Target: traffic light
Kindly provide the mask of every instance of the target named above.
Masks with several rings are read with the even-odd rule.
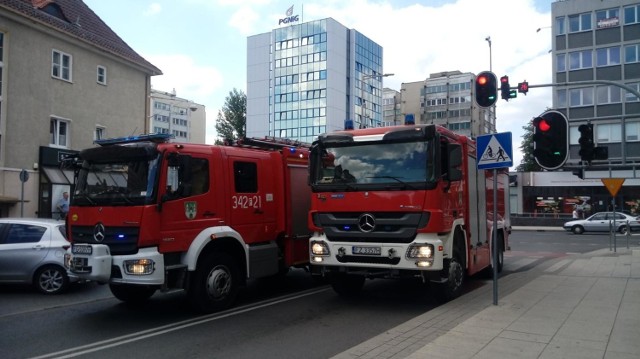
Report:
[[[493,106],[497,100],[497,79],[495,75],[491,72],[487,71],[483,71],[476,76],[475,83],[475,97],[477,105],[485,108]]]
[[[553,170],[563,166],[568,157],[568,121],[565,115],[558,111],[554,110],[550,110],[533,119],[534,132],[533,133],[533,139],[534,149],[533,154],[536,161],[542,168],[549,170]]]
[[[589,124],[583,124],[578,127],[580,134],[579,142],[580,146],[579,154],[582,161],[590,162],[594,159],[595,155],[595,148],[593,128],[593,124],[587,123]]]
[[[527,81],[523,81],[525,82],[518,83],[518,92],[526,95],[528,91],[529,87],[529,86]]]
[[[508,76],[505,75],[500,78],[500,82],[501,98],[507,101],[511,98],[511,94],[509,80]]]

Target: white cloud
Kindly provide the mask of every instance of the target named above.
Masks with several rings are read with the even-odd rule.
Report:
[[[162,7],[161,4],[157,3],[153,3],[149,5],[149,6],[143,13],[144,16],[152,16],[157,14],[161,12],[162,11]]]
[[[163,71],[163,75],[151,77],[152,89],[162,91],[171,92],[175,89],[177,97],[188,99],[205,106],[207,116],[206,131],[206,143],[213,143],[215,134],[215,119],[221,103],[215,96],[223,86],[223,77],[220,71],[216,67],[198,65],[190,56],[178,54],[168,55],[163,54],[159,55],[149,55],[144,57]]]
[[[233,15],[229,18],[228,25],[233,28],[236,28],[242,35],[246,36],[255,35],[255,26],[256,22],[261,16],[249,6],[242,6],[240,9],[233,13]]]

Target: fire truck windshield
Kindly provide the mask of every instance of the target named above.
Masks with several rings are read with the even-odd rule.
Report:
[[[435,180],[434,175],[434,152],[433,141],[423,141],[413,142],[367,142],[333,143],[317,147],[313,151],[312,156],[320,156],[312,159],[311,182],[314,189],[326,190],[331,188],[351,190],[394,189],[423,189],[432,187]]]
[[[156,195],[154,187],[156,182],[158,158],[149,159],[139,158],[137,159],[120,160],[93,162],[85,160],[79,172],[72,202],[74,206],[91,206],[96,205],[107,206],[111,205],[116,206],[142,205],[152,203]]]

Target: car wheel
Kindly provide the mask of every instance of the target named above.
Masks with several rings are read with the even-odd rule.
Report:
[[[69,278],[64,268],[54,265],[48,265],[39,269],[35,274],[33,283],[36,289],[42,293],[47,294],[58,294],[64,292],[67,288],[69,284]]]
[[[626,235],[628,231],[628,227],[625,225],[621,226],[620,225],[619,231],[622,235]]]
[[[575,234],[580,234],[584,233],[584,228],[581,226],[575,226],[572,228],[572,232]]]

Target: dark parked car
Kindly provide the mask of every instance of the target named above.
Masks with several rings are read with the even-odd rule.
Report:
[[[628,229],[627,224],[628,223],[632,232],[639,231],[640,229],[640,218],[623,213],[615,212],[615,220],[613,220],[614,216],[614,212],[599,212],[585,219],[573,220],[565,223],[563,227],[565,230],[573,232],[575,234],[581,234],[585,232],[610,232],[610,224],[612,224],[615,231],[626,234]]]
[[[61,293],[66,290],[70,282],[77,281],[76,277],[69,277],[64,267],[64,255],[70,244],[66,239],[64,228],[64,222],[50,219],[0,218],[0,283],[26,283],[31,284],[39,291],[46,294],[54,294]]]

